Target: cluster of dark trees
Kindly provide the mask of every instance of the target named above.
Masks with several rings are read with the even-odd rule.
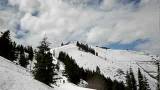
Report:
[[[143,75],[142,74],[139,68],[138,69],[138,80],[139,86],[139,90],[151,90],[147,81],[147,78]]]
[[[88,46],[88,44],[79,43],[78,40],[76,44],[79,48],[79,50],[83,50],[83,51],[92,53],[94,55],[98,56],[98,55],[97,51],[96,53],[94,49]]]
[[[46,37],[45,36],[38,47],[38,49],[35,54],[36,64],[35,62],[34,73],[33,71],[34,75],[34,77],[36,80],[40,80],[39,81],[44,83],[50,86],[51,86],[51,84],[55,83],[55,81],[53,77],[53,76],[57,74],[55,73],[56,65],[52,63],[53,59],[52,54],[50,51],[49,44],[49,42],[48,42]]]
[[[38,45],[38,49],[35,53],[35,57],[36,61],[33,73],[34,74],[34,78],[50,86],[52,82],[53,84],[55,81],[53,77],[55,75],[54,70],[55,72],[55,65],[52,63],[53,59],[52,54],[50,52],[49,43],[47,42],[47,38],[45,37],[41,42],[39,47]],[[0,56],[1,56],[13,62],[17,62],[20,65],[26,68],[29,63],[29,60],[32,61],[34,57],[34,52],[32,47],[30,46],[24,47],[26,46],[20,45],[19,45],[15,42],[12,41],[10,37],[10,32],[9,30],[2,33],[1,32],[0,43]]]
[[[11,40],[10,33],[10,31],[8,30],[4,32],[1,32],[0,39],[0,56],[1,56],[13,62],[16,62],[20,65],[26,68],[29,63],[29,60],[32,61],[34,56],[33,48],[30,46],[24,47],[26,46],[20,45],[19,45],[15,42]]]
[[[79,67],[76,63],[75,60],[70,57],[69,56],[69,55],[63,52],[60,52],[59,55],[58,59],[64,63],[65,65],[65,72],[68,77],[69,81],[75,84],[78,84],[80,81],[82,79],[88,82],[88,86],[86,87],[91,88],[98,90],[125,90],[125,84],[124,86],[123,82],[119,82],[115,80],[113,81],[109,78],[105,78],[105,76],[100,73],[100,70],[98,66],[96,70],[97,71],[84,70],[84,69]]]
[[[126,80],[126,85],[127,85],[126,89],[129,90],[151,90],[147,81],[146,77],[142,75],[142,74],[139,68],[138,69],[138,85],[136,81],[136,80],[134,76],[134,74],[132,70],[132,69],[131,67],[129,71],[127,71]],[[138,89],[137,87],[138,86]]]

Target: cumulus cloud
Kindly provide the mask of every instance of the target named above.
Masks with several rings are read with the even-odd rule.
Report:
[[[38,42],[42,39],[44,35],[47,35],[51,43],[53,43],[52,46],[58,46],[63,40],[64,42],[78,40],[89,43],[95,45],[107,45],[118,42],[122,44],[128,44],[140,39],[144,40],[148,39],[148,42],[137,46],[136,48],[142,50],[149,50],[150,52],[159,53],[160,51],[158,46],[160,46],[160,40],[157,38],[160,38],[159,33],[159,20],[158,22],[159,14],[159,4],[158,0],[132,0],[135,2],[129,2],[129,0],[95,0],[95,2],[92,0],[35,0],[9,0],[9,4],[15,7],[18,7],[18,11],[20,14],[20,18],[18,18],[18,24],[20,24],[20,32],[27,32],[24,38],[20,39],[21,43],[31,44],[37,46]],[[17,30],[14,30],[14,31],[16,35]],[[32,14],[36,12],[36,16]]]

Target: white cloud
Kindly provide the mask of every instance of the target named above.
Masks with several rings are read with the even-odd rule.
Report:
[[[137,46],[138,49],[147,50],[147,49],[151,51],[159,53],[160,51],[154,51],[150,48],[152,43],[152,48],[159,48],[160,44],[160,40],[156,38],[160,38],[158,30],[159,30],[159,23],[157,19],[159,18],[158,6],[160,3],[156,0],[142,0],[138,8],[133,8],[133,6],[129,4],[124,6],[117,4],[117,0],[105,0],[96,8],[88,7],[81,7],[81,5],[76,7],[67,3],[63,2],[63,0],[10,0],[10,4],[14,6],[19,6],[19,12],[24,12],[24,16],[20,20],[22,30],[26,30],[30,32],[26,36],[25,40],[21,40],[22,42],[26,42],[29,44],[33,44],[35,47],[45,34],[48,36],[50,41],[53,42],[53,46],[57,45],[63,41],[78,40],[85,41],[92,44],[96,44],[101,45],[113,43],[118,42],[125,44],[130,43],[138,39],[147,39],[151,40],[143,45]],[[38,11],[40,15],[36,16],[32,16],[33,11]],[[80,0],[74,0],[78,4]],[[83,0],[83,4],[86,2]]]

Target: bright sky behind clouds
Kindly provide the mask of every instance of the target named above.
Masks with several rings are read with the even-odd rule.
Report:
[[[151,52],[155,54],[160,54],[160,30],[159,26],[160,22],[160,0],[0,0],[0,31],[3,31],[7,29],[10,29],[13,35],[14,40],[24,44],[30,45],[37,46],[44,35],[48,36],[49,40],[52,44],[52,46],[56,46],[63,42],[73,41],[77,40],[88,43],[93,45],[108,46],[112,47],[112,45],[120,48],[126,45],[126,50],[128,47],[128,45],[133,49]]]

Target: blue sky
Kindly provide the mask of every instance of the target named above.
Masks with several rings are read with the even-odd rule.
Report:
[[[120,42],[109,44],[111,45],[106,45],[105,47],[116,49],[124,49],[133,50],[137,50],[136,47],[141,44],[143,44],[149,42],[149,40],[144,40],[138,39],[140,40],[137,40],[127,44],[121,44]]]

